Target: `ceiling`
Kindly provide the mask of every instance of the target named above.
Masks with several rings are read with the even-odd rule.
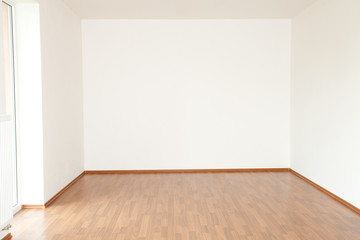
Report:
[[[87,19],[236,19],[259,18],[291,18],[317,0],[63,0],[66,4],[76,12],[81,17]]]

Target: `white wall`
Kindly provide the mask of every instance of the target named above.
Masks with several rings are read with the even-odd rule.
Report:
[[[44,149],[44,180],[45,186],[44,190],[45,202],[51,198],[76,177],[84,170],[83,161],[83,119],[82,96],[82,60],[81,23],[80,18],[73,13],[61,0],[40,0],[40,7],[41,42],[42,60],[43,115]]]
[[[85,169],[190,169],[223,168],[266,168],[289,167],[290,107],[290,20],[83,20],[84,121],[85,131]]]
[[[308,178],[360,208],[360,146],[360,26],[360,0],[321,0],[293,19],[292,44],[292,159],[291,167]]]
[[[15,7],[15,35],[16,63],[15,67],[16,73],[16,82],[17,132],[18,136],[17,140],[18,160],[20,164],[20,177],[19,186],[21,189],[21,203],[26,205],[37,204],[42,204],[44,201],[44,183],[43,150],[43,122],[42,99],[41,64],[40,35],[39,3],[18,3]]]

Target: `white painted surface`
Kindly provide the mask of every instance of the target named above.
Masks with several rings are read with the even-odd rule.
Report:
[[[142,0],[134,0],[130,1],[124,0],[63,0],[82,17],[88,19],[145,19],[219,19],[270,18],[291,18],[316,0],[220,0],[174,0],[170,1],[166,0],[158,0],[154,1]]]
[[[5,230],[7,231],[4,231],[0,232],[0,239],[4,238],[9,232],[10,231]]]
[[[40,0],[40,7],[41,42],[42,52],[42,76],[43,98],[43,118],[44,140],[44,198],[45,202],[51,198],[83,171],[83,119],[82,96],[82,72],[81,21],[61,0]]]
[[[3,33],[1,30],[0,35],[1,39],[0,40],[1,47],[0,52],[0,115],[4,115],[6,112],[6,100],[5,102],[6,96],[6,88],[4,72],[4,59],[3,40]],[[1,10],[0,17],[1,17],[0,22],[2,25],[2,12]]]
[[[13,216],[12,206],[13,200],[12,192],[13,190],[13,183],[12,179],[13,170],[12,172],[13,151],[12,124],[11,115],[6,121],[4,116],[0,115],[0,192],[1,190],[0,199],[0,234],[2,234],[2,229],[12,220]]]
[[[13,198],[12,190],[13,186],[12,178],[13,180],[13,173],[12,169],[13,161],[13,155],[12,122],[12,116],[7,113],[6,110],[5,104],[1,104],[5,102],[6,98],[5,91],[6,89],[4,73],[5,72],[4,63],[3,32],[4,31],[0,31],[0,102],[0,170],[0,237],[2,238],[9,231],[1,231],[9,222],[13,217],[12,206]],[[2,30],[3,18],[1,10],[0,13],[0,25]]]
[[[85,169],[193,169],[216,168],[266,168],[289,167],[290,109],[290,20],[99,20],[84,20],[83,25],[84,118],[85,132]]]
[[[293,59],[292,82],[292,168],[333,193],[343,198],[356,206],[360,207],[360,122],[360,4],[359,0],[320,0],[293,20],[292,53]]]
[[[38,3],[20,3],[15,5],[15,33],[16,63],[15,68],[16,72],[17,116],[17,130],[18,138],[17,143],[18,157],[18,161],[20,165],[20,177],[19,186],[21,189],[21,204],[44,204],[44,178],[43,155],[43,127],[41,70],[40,30],[39,7]]]

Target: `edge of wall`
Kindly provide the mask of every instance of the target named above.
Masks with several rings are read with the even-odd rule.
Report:
[[[82,173],[67,185],[56,194],[49,200],[44,204],[44,208],[47,208],[49,206],[65,192],[72,186],[81,178],[85,175],[85,171],[82,172]]]
[[[73,180],[56,194],[49,200],[44,204],[34,205],[22,205],[22,209],[43,209],[48,207],[57,199],[63,194],[81,178],[85,175],[85,171],[83,171],[80,175]]]
[[[322,192],[332,198],[338,202],[351,210],[355,213],[359,215],[360,215],[360,209],[336,195],[324,188],[314,182],[297,172],[291,169],[289,169],[289,173],[290,172],[304,181],[309,184],[316,188],[318,190]]]
[[[45,208],[45,205],[22,205],[21,209],[41,209]]]
[[[9,233],[3,238],[1,239],[4,240],[9,240],[13,238],[11,237],[13,237],[11,233]]]
[[[22,209],[44,209],[48,207],[65,192],[70,188],[85,175],[91,175],[114,174],[170,174],[175,173],[179,174],[200,173],[235,173],[268,172],[289,172],[296,176],[302,180],[328,196],[332,198],[355,213],[360,215],[360,209],[334,194],[317,184],[295,171],[290,168],[255,168],[253,169],[188,169],[148,170],[85,170],[77,177],[55,195],[48,201],[43,205],[22,205]]]
[[[98,174],[164,174],[169,173],[167,174],[176,173],[230,173],[252,172],[288,172],[290,168],[255,168],[253,169],[175,169],[153,170],[87,170],[86,169],[85,174],[89,175]]]

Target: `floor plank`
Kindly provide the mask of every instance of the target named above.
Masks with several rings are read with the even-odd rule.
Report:
[[[345,207],[292,174],[285,172],[274,173],[212,173],[190,174],[136,174],[114,175],[86,175],[58,199],[48,209],[23,209],[14,218],[12,232],[15,240],[81,239],[158,240],[164,239],[171,240],[244,240],[251,239],[258,240],[285,239],[298,240],[309,239],[313,240],[322,239],[330,240],[341,239],[360,239],[360,216]]]

